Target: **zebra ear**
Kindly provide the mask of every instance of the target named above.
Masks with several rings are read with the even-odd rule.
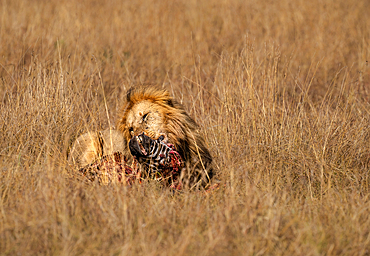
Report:
[[[162,135],[156,140],[159,142],[163,141],[164,139],[164,135]]]

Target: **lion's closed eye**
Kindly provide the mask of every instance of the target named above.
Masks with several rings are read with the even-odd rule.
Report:
[[[143,115],[142,120],[145,122],[147,118],[149,113],[147,113]]]

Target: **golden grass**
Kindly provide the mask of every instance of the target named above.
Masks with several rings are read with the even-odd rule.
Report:
[[[0,255],[136,255],[370,255],[370,181],[369,172],[370,150],[369,104],[370,76],[369,62],[370,56],[370,5],[367,0],[287,1],[250,0],[170,1],[92,1],[47,1],[3,0],[0,6]],[[105,129],[114,125],[125,90],[131,86],[143,83],[163,84],[181,102],[200,125],[210,148],[221,185],[220,189],[208,194],[201,191],[175,194],[153,182],[134,187],[86,185],[70,178],[66,158],[68,147],[75,137],[87,130]]]

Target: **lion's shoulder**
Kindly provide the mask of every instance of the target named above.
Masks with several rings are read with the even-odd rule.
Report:
[[[87,132],[81,135],[75,140],[70,149],[68,156],[68,160],[69,164],[77,168],[81,168],[106,155],[112,154],[116,152],[121,152],[127,155],[127,147],[122,133],[116,130],[108,129],[103,131],[93,132]]]

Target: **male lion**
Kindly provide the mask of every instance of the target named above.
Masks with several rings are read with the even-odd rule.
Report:
[[[208,184],[213,175],[213,171],[211,166],[212,158],[205,144],[204,140],[198,132],[198,127],[194,120],[189,116],[181,105],[169,95],[168,91],[154,87],[139,87],[137,88],[131,88],[126,95],[117,125],[118,131],[113,131],[123,135],[123,137],[115,136],[115,138],[121,138],[116,143],[120,145],[110,146],[109,150],[115,148],[125,156],[132,158],[133,154],[137,160],[138,156],[139,145],[138,141],[147,141],[151,145],[155,145],[166,148],[164,152],[171,151],[176,160],[180,158],[182,163],[178,174],[176,183],[183,187],[193,188],[200,185],[204,186]],[[106,144],[102,144],[96,143],[97,137],[82,135],[76,140],[75,145],[83,137],[93,140],[89,143],[84,140],[84,145],[100,145],[103,152]],[[88,162],[86,157],[84,157],[84,163]],[[106,137],[109,137],[109,133],[105,132]],[[137,151],[133,150],[136,145]],[[99,154],[93,153],[94,157]],[[95,152],[100,150],[89,150]],[[144,147],[140,146],[145,152]]]
[[[211,166],[212,158],[205,144],[204,140],[200,135],[198,131],[198,127],[194,120],[189,116],[181,105],[169,95],[168,91],[154,87],[140,87],[130,89],[127,94],[121,113],[121,117],[118,123],[118,130],[122,132],[126,141],[129,142],[133,137],[144,133],[153,139],[158,139],[162,134],[167,143],[173,144],[175,148],[182,158],[185,164],[181,172],[180,178],[185,186],[192,186],[198,183],[208,183],[213,175]]]

